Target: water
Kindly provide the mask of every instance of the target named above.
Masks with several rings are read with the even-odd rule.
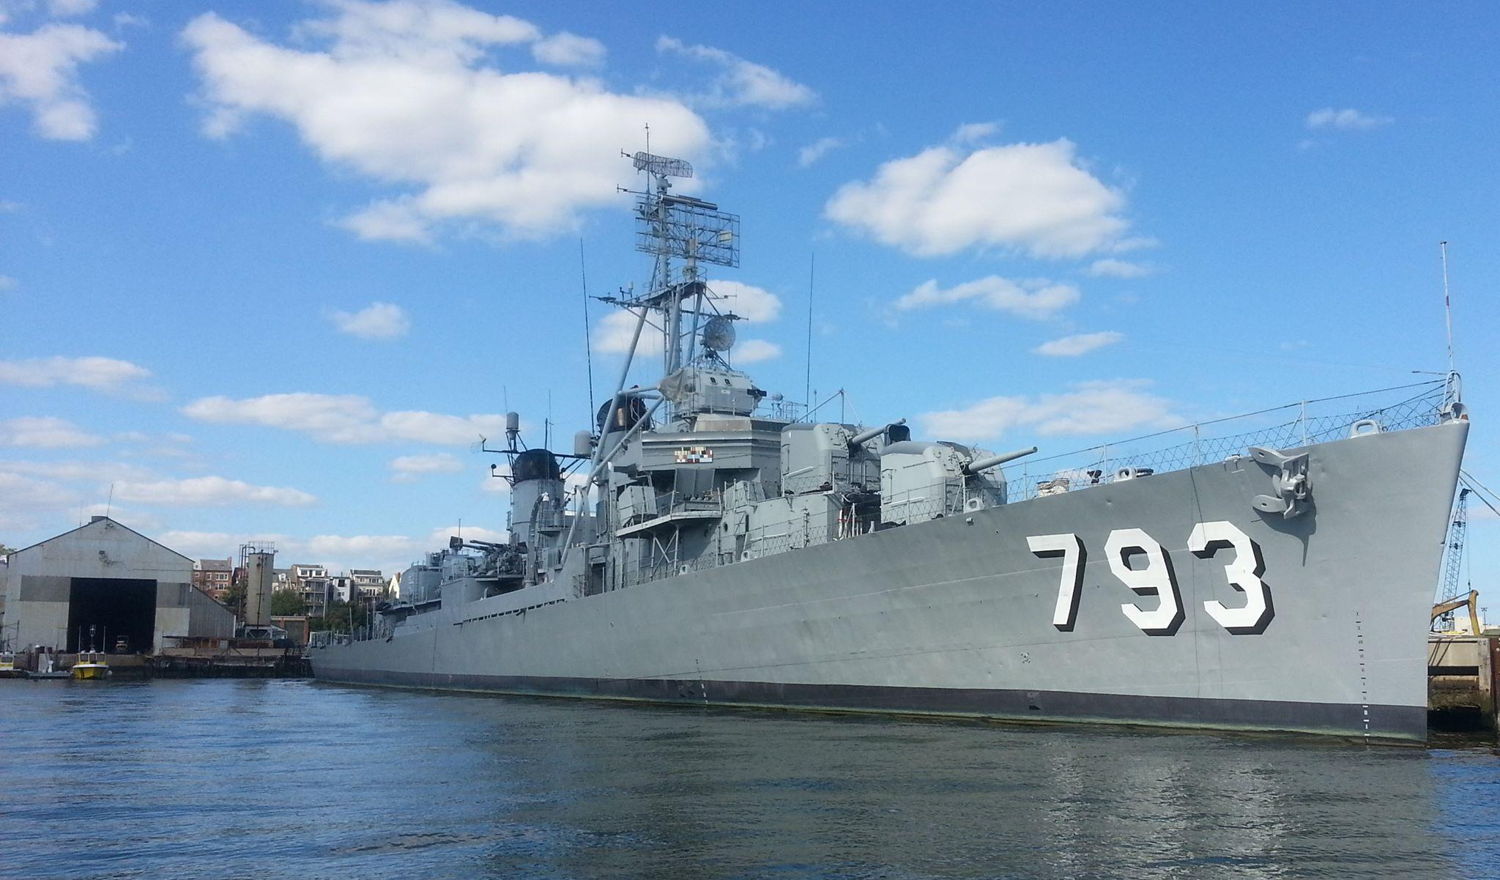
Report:
[[[251,680],[158,681],[146,683],[0,682],[0,878],[447,878],[700,877],[704,878],[1201,877],[1495,876],[1500,862],[1500,758],[1485,748],[1393,749],[1267,738],[996,726],[351,689],[299,681]]]

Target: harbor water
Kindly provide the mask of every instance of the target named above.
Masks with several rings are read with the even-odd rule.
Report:
[[[0,682],[0,876],[8,878],[480,878],[701,877],[705,878],[1202,877],[1489,877],[1500,875],[1500,756],[1472,742],[1425,749],[1358,746],[1306,740],[699,709],[347,688],[304,681],[215,679],[138,682]]]

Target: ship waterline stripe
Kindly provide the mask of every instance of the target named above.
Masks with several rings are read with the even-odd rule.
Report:
[[[1002,721],[1097,723],[1222,730],[1316,734],[1376,741],[1421,744],[1428,734],[1425,706],[1312,703],[1285,701],[1083,693],[1013,689],[981,689],[724,681],[689,679],[613,679],[442,674],[372,670],[316,668],[317,679],[337,683],[538,696],[640,701],[644,702],[978,718]]]

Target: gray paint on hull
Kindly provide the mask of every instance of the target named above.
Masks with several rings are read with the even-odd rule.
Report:
[[[536,696],[643,701],[652,703],[781,708],[868,713],[978,718],[1003,721],[1108,723],[1229,730],[1281,731],[1420,743],[1426,736],[1426,710],[1418,707],[1311,704],[1280,701],[1249,701],[1030,691],[827,685],[776,684],[761,682],[634,679],[538,678],[507,676],[394,673],[329,669],[319,678],[339,683]]]

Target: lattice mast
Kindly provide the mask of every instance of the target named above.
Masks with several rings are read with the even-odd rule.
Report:
[[[651,184],[643,191],[626,190],[636,195],[636,249],[656,257],[649,290],[642,295],[606,299],[632,310],[643,308],[659,313],[663,340],[663,376],[669,376],[696,359],[699,330],[704,320],[719,313],[712,308],[712,296],[701,274],[701,263],[737,268],[739,261],[739,215],[719,211],[716,204],[671,192],[671,178],[690,179],[693,175],[692,165],[685,160],[638,152],[624,155],[632,159],[635,169],[650,176]]]
[[[1467,497],[1471,490],[1466,486],[1461,486],[1455,501],[1449,528],[1445,556],[1444,576],[1437,595],[1437,600],[1441,602],[1468,592],[1467,586],[1462,585],[1462,565],[1467,527]]]

